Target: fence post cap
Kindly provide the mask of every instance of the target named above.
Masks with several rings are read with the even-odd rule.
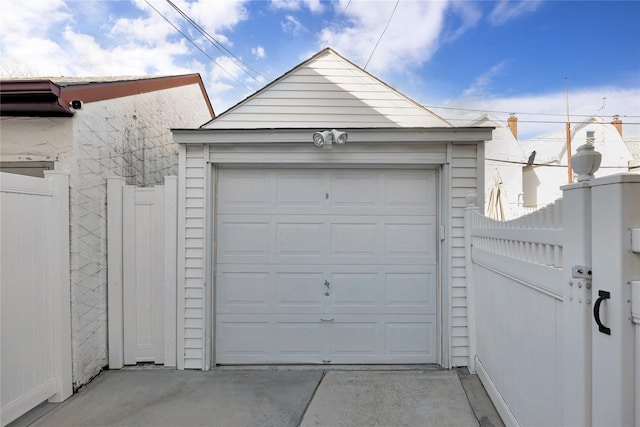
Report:
[[[578,182],[584,181],[588,181],[594,178],[594,174],[599,168],[601,163],[602,155],[600,152],[596,151],[593,145],[587,143],[577,148],[576,154],[572,156],[571,161],[572,168],[578,175]]]

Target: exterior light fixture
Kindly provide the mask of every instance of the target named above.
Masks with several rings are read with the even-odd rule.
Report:
[[[315,145],[324,149],[331,149],[333,141],[334,142],[339,145],[342,145],[346,143],[348,138],[348,134],[346,132],[340,131],[334,129],[330,131],[328,130],[315,132],[313,135],[313,141]]]

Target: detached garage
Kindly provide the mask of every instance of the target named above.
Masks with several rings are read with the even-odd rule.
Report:
[[[468,193],[482,194],[483,147],[493,128],[458,128],[401,94],[328,48],[324,50],[199,129],[174,130],[174,140],[180,144],[178,255],[178,368],[208,369],[214,364],[353,364],[436,363],[447,367],[468,365],[468,347],[463,230],[463,210]]]

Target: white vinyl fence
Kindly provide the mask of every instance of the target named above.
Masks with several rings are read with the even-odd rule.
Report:
[[[67,176],[46,171],[44,179],[4,173],[0,173],[0,231],[1,237],[0,260],[0,294],[1,326],[0,341],[1,425],[4,426],[46,400],[60,402],[72,395],[69,253],[69,189]]]
[[[165,185],[142,188],[126,185],[123,178],[108,178],[108,196],[108,276],[109,368],[115,369],[141,362],[148,362],[176,367],[177,317],[176,313],[177,229],[177,177],[165,177]]]
[[[476,370],[507,426],[616,425],[640,426],[640,175],[625,174],[596,179],[564,187],[564,199],[529,215],[507,222],[498,222],[482,216],[471,201],[466,211],[467,287],[470,304],[471,369]]]

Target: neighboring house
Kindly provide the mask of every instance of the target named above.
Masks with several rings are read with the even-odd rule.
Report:
[[[629,164],[629,172],[640,173],[640,134],[635,136],[623,136],[624,141],[633,157],[632,161]]]
[[[567,153],[566,146],[566,133],[564,129],[545,136],[531,140],[523,144],[524,153],[528,157],[530,165],[523,167],[523,180],[524,206],[537,208],[546,206],[562,196],[560,187],[568,183]],[[611,124],[596,115],[576,125],[571,129],[571,151],[574,156],[577,148],[584,144],[593,144],[595,150],[603,154],[600,168],[596,174],[596,178],[619,173],[628,172],[633,158],[621,135],[621,122],[617,119]],[[574,182],[577,175],[573,174]]]
[[[0,168],[4,171],[42,177],[43,170],[54,169],[70,176],[70,241],[73,378],[75,388],[86,383],[107,365],[107,324],[106,177],[115,175],[125,177],[128,184],[147,186],[162,183],[165,176],[177,173],[178,147],[173,142],[170,128],[197,126],[215,117],[199,74],[161,77],[55,78],[5,79],[0,81],[1,132],[0,137]]]
[[[483,204],[484,143],[491,138],[492,127],[456,127],[327,48],[198,129],[174,129],[174,139],[180,146],[178,253],[178,368],[208,369],[215,364],[302,363],[332,364],[403,363],[435,363],[447,367],[468,365],[469,353],[463,216],[469,193],[477,194],[479,204]]]
[[[471,126],[489,126],[494,127],[492,139],[485,144],[484,162],[485,178],[485,196],[484,213],[497,219],[512,219],[522,214],[522,167],[528,162],[517,139],[517,117],[512,115],[508,120],[507,127],[501,125],[500,120],[486,114],[468,124]],[[489,213],[501,210],[505,213],[502,217],[494,216]],[[496,206],[496,202],[500,204],[501,208]]]

